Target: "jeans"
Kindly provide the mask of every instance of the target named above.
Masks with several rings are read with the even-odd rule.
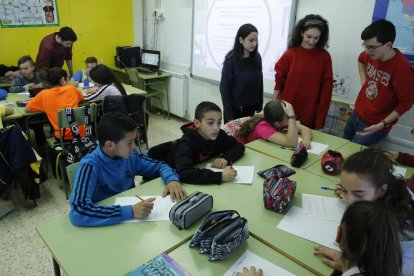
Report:
[[[381,140],[385,138],[388,134],[388,132],[380,131],[379,131],[367,136],[361,136],[356,134],[356,132],[363,131],[365,128],[370,126],[371,125],[367,124],[358,118],[358,116],[353,112],[348,120],[346,125],[344,129],[344,138],[356,143],[367,146],[374,144],[376,144]]]

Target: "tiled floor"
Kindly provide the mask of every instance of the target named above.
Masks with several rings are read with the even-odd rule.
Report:
[[[68,202],[65,198],[64,192],[59,186],[59,181],[53,178],[41,184],[41,199],[38,200],[38,206],[34,207],[33,202],[23,198],[20,188],[12,188],[10,198],[6,201],[0,198],[0,213],[9,208],[14,208],[14,211],[0,221],[0,275],[53,275],[52,257],[48,249],[38,235],[35,229],[37,225],[49,222],[54,219],[68,214],[69,210]],[[149,144],[152,146],[181,137],[181,132],[179,127],[185,123],[185,122],[174,119],[167,120],[159,115],[151,114],[149,124]]]

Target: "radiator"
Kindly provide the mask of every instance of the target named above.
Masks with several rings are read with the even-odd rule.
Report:
[[[186,75],[168,71],[165,71],[171,74],[168,84],[169,98],[169,108],[171,113],[180,117],[188,117],[188,78]]]

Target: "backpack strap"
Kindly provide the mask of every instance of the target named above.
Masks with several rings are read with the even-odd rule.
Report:
[[[76,120],[74,113],[74,109],[72,108],[65,108],[65,112],[69,126],[70,129],[73,137],[75,139],[80,140],[81,138]]]

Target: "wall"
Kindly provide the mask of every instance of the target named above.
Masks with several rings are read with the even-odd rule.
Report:
[[[84,61],[87,56],[95,56],[99,59],[103,59],[104,63],[110,65],[114,64],[115,47],[121,45],[132,45],[134,42],[132,1],[123,1],[121,6],[120,1],[112,0],[92,0],[88,1],[78,0],[57,0],[57,6],[59,14],[60,26],[46,27],[10,28],[0,28],[0,38],[1,44],[0,59],[0,63],[8,65],[17,65],[17,61],[22,55],[30,54],[34,60],[37,55],[39,43],[43,37],[51,33],[56,32],[63,26],[69,26],[73,28],[77,34],[79,40],[74,44],[73,53],[74,70],[76,70],[84,67]]]

